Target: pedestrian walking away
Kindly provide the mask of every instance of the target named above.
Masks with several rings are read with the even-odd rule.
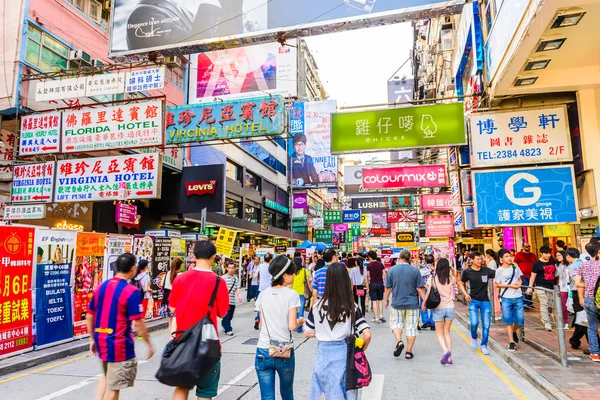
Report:
[[[296,267],[296,274],[293,281],[292,287],[298,294],[300,301],[300,306],[298,312],[297,318],[303,318],[306,308],[308,302],[310,306],[310,300],[312,296],[311,285],[311,275],[304,263],[300,252],[295,252],[293,260]],[[302,328],[300,325],[297,330],[298,334],[302,332]]]
[[[346,385],[347,337],[353,336],[353,331],[364,336],[356,339],[365,351],[371,340],[370,328],[357,305],[355,304],[350,279],[345,265],[341,263],[332,263],[327,270],[327,283],[323,297],[319,299],[310,312],[306,323],[304,335],[310,338],[315,337],[318,341],[317,356],[312,375],[310,400],[318,400],[323,393],[326,399],[335,400],[349,399],[354,400],[358,398],[358,390],[347,390]]]
[[[508,347],[508,351],[515,351],[519,342],[518,330],[524,326],[524,307],[523,294],[521,289],[522,283],[522,272],[518,266],[513,262],[513,257],[509,250],[505,249],[501,249],[498,254],[501,262],[501,267],[496,270],[495,282],[498,289],[502,312],[502,322],[506,327],[509,340]]]
[[[430,278],[434,273],[434,264],[435,260],[433,255],[427,255],[424,257],[424,261],[419,267],[419,271],[423,277],[424,281],[428,282]],[[425,329],[429,328],[435,331],[436,327],[433,317],[433,311],[429,309],[425,308],[421,308],[421,322],[422,324],[421,329]]]
[[[312,301],[314,305],[317,299],[322,297],[324,293],[325,288],[326,276],[326,272],[329,265],[333,263],[337,262],[338,258],[336,251],[330,248],[324,251],[323,256],[323,260],[325,263],[325,265],[317,270],[314,277],[312,286],[313,292],[313,296]],[[317,264],[317,269],[319,266]]]
[[[236,304],[240,304],[242,300],[240,292],[240,285],[238,276],[235,274],[236,270],[236,264],[230,260],[227,265],[227,273],[222,277],[227,286],[229,297],[229,309],[222,321],[222,326],[226,335],[231,336],[233,335],[233,329],[231,324],[236,308]]]
[[[172,288],[172,284],[177,276],[183,264],[183,260],[179,257],[175,257],[171,263],[169,270],[163,279],[162,288],[163,286],[163,297],[160,310],[160,316],[167,317],[168,323],[168,328],[170,334],[175,330],[173,325],[174,315],[171,311],[169,305],[169,299]]]
[[[544,288],[541,290],[537,290],[536,294],[540,303],[541,320],[544,325],[546,331],[552,331],[552,326],[550,322],[550,315],[549,310],[551,302],[553,301],[551,292],[554,288],[556,277],[556,267],[555,262],[551,260],[551,249],[547,246],[542,246],[540,249],[540,259],[533,263],[531,275],[530,286],[526,291],[527,295],[531,295],[536,287]]]
[[[300,301],[298,293],[289,287],[293,282],[296,275],[296,264],[284,255],[279,255],[269,264],[269,272],[273,276],[270,287],[261,292],[256,303],[256,311],[260,313],[260,333],[255,358],[255,366],[262,400],[275,400],[275,374],[279,376],[280,386],[280,395],[283,400],[294,400],[293,388],[295,367],[295,359],[292,332],[304,323],[304,318],[297,318]]]
[[[586,313],[588,325],[588,339],[590,347],[590,358],[595,362],[600,362],[600,348],[598,338],[598,328],[600,316],[600,311],[598,302],[600,293],[598,293],[598,285],[600,278],[600,243],[595,243],[590,254],[592,258],[590,261],[584,263],[580,266],[576,276],[576,285],[579,297],[584,299],[584,309]]]
[[[195,243],[193,251],[196,263],[195,267],[178,276],[174,281],[170,299],[171,311],[176,314],[177,331],[182,332],[188,330],[208,314],[210,300],[218,281],[219,283],[216,295],[216,299],[210,313],[210,318],[216,330],[218,330],[217,317],[223,318],[229,312],[229,295],[227,286],[224,279],[217,280],[218,276],[211,268],[216,255],[216,248],[213,242],[209,240],[200,240]],[[196,396],[200,399],[211,399],[217,396],[221,367],[220,361],[196,384]],[[174,389],[173,400],[187,400],[191,387],[178,387]]]
[[[386,275],[386,270],[383,264],[378,259],[376,251],[372,250],[368,252],[369,263],[367,266],[367,279],[372,307],[374,314],[373,318],[371,322],[378,323],[385,323],[386,321],[383,315],[384,282]]]
[[[530,281],[532,270],[533,264],[539,259],[535,254],[531,252],[531,245],[528,243],[524,243],[521,251],[518,252],[514,257],[514,263],[519,267],[523,274],[521,278],[523,287],[522,289],[524,293],[524,303],[526,309],[533,309],[532,295],[526,293],[527,287],[531,285]]]
[[[265,261],[259,265],[255,273],[254,277],[258,282],[259,285],[258,290],[259,295],[263,291],[271,287],[271,281],[272,277],[269,271],[271,260],[272,262],[273,256],[271,253],[266,253],[263,259]],[[260,329],[259,328],[260,318],[260,313],[256,312],[254,328],[256,330]]]
[[[406,251],[401,251],[399,258],[399,263],[389,269],[385,283],[385,307],[388,308],[390,304],[390,295],[392,296],[390,320],[390,324],[395,340],[396,345],[393,353],[395,357],[399,357],[404,349],[405,345],[401,338],[405,331],[407,343],[405,358],[410,359],[414,358],[413,349],[416,340],[417,330],[420,315],[419,298],[423,299],[425,294],[424,289],[425,283],[422,276],[418,270],[409,264],[411,259],[410,252]]]
[[[481,319],[482,334],[480,346],[483,354],[489,354],[488,343],[492,311],[488,293],[488,280],[495,278],[495,272],[487,267],[483,266],[483,258],[481,254],[475,251],[470,253],[471,266],[463,271],[459,283],[460,289],[465,299],[469,304],[468,308],[470,317],[471,343],[471,348],[476,349],[478,345],[478,328]],[[469,286],[469,293],[465,287],[466,282]]]
[[[115,400],[119,398],[120,390],[133,386],[137,372],[137,362],[131,324],[133,320],[136,331],[148,345],[147,358],[151,358],[154,353],[154,348],[150,340],[145,322],[145,316],[143,310],[141,292],[133,285],[127,282],[135,277],[137,273],[136,258],[133,254],[125,253],[118,257],[116,264],[116,275],[111,279],[103,283],[94,291],[88,307],[86,318],[87,327],[90,334],[90,351],[102,361],[103,374],[98,383],[96,393],[96,399]]]
[[[363,262],[362,258],[350,258],[348,261],[348,267],[351,268],[349,274],[353,286],[353,290],[355,301],[359,307],[363,316],[367,315],[366,314],[366,304],[367,288],[365,284],[366,278],[366,269]]]

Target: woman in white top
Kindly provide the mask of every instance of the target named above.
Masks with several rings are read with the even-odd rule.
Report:
[[[497,270],[498,266],[498,261],[497,254],[494,250],[490,249],[489,249],[485,251],[486,261],[486,266],[491,269],[493,270]]]
[[[260,312],[260,331],[255,360],[255,366],[262,400],[275,400],[275,373],[277,372],[280,382],[280,393],[282,400],[293,400],[293,385],[295,365],[295,359],[291,331],[295,330],[304,323],[304,318],[296,318],[300,304],[298,293],[289,287],[293,283],[296,272],[296,266],[290,259],[283,255],[278,255],[270,264],[268,270],[272,277],[270,287],[261,292],[256,302],[256,311]],[[289,358],[275,357],[269,354],[277,349],[283,349],[292,347]]]
[[[555,275],[559,280],[558,285],[559,283],[560,292],[563,314],[563,320],[565,329],[569,329],[568,318],[568,312],[566,303],[569,296],[570,285],[571,281],[569,273],[569,263],[566,257],[566,251],[557,251],[555,256],[557,261],[556,266],[556,270]]]
[[[170,269],[165,275],[163,279],[162,285],[163,291],[163,297],[160,310],[160,316],[167,317],[169,333],[173,332],[173,320],[174,314],[170,310],[168,301],[170,293],[172,289],[172,284],[179,272],[183,263],[182,259],[176,256],[170,264]]]
[[[366,287],[364,284],[366,277],[367,272],[362,259],[360,258],[348,258],[348,267],[350,270],[349,274],[351,281],[353,285],[353,290],[354,298],[356,303],[359,307],[363,315],[365,315],[366,309],[366,298],[367,292]]]

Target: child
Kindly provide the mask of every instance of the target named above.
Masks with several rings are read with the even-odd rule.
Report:
[[[519,341],[517,332],[519,328],[524,325],[524,303],[521,289],[522,283],[521,279],[522,273],[518,266],[513,263],[513,257],[508,249],[501,249],[498,254],[502,266],[496,270],[495,284],[498,288],[502,311],[502,321],[506,326],[507,332],[510,342],[508,348],[509,351],[516,351],[516,346]]]

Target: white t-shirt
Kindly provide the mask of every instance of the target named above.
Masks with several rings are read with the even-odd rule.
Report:
[[[300,300],[297,292],[287,287],[277,288],[270,287],[261,292],[255,304],[255,311],[262,312],[262,324],[257,348],[269,349],[270,340],[285,342],[290,341],[290,332],[288,328],[288,314],[290,309],[300,307]]]
[[[333,323],[328,320],[326,313],[326,303],[321,310],[322,299],[319,299],[312,308],[305,323],[304,328],[305,332],[314,332],[318,341],[327,342],[341,341],[352,334],[351,319],[346,315],[343,322],[339,322]],[[357,333],[361,333],[366,329],[370,328],[357,305],[355,303],[355,309],[356,317],[355,324]]]
[[[164,279],[164,284],[163,288],[167,290],[172,290],[171,275],[171,271],[168,271]]]
[[[261,263],[258,268],[259,290],[261,292],[271,287],[271,284],[272,276],[269,272],[269,264],[267,263]]]
[[[492,260],[487,263],[487,267],[493,270],[497,270],[498,267],[496,261],[494,260]]]
[[[353,267],[349,273],[350,278],[354,285],[358,286],[359,285],[363,285],[366,278],[367,269],[368,268],[364,267],[363,272],[363,274],[361,275],[359,266],[354,268]]]
[[[495,282],[501,284],[509,284],[517,282],[519,278],[522,274],[521,270],[517,267],[515,267],[514,276],[511,281],[511,277],[513,274],[513,268],[507,268],[501,267],[496,270],[495,277]],[[498,288],[499,294],[504,298],[517,298],[522,297],[522,293],[521,289],[505,288]]]

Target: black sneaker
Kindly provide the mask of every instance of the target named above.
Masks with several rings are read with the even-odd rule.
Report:
[[[508,347],[508,351],[514,352],[514,350],[515,352],[517,347],[515,342],[511,342]]]
[[[254,328],[256,330],[260,329],[259,328],[259,322],[257,321],[255,321]]]
[[[402,352],[403,351],[405,346],[403,342],[401,341],[399,342],[398,342],[393,353],[395,357],[399,357]]]
[[[381,323],[386,323],[386,319],[382,316],[379,320]]]
[[[424,324],[420,327],[423,329],[426,329],[431,327],[430,323],[428,322]]]
[[[519,342],[518,334],[515,332],[513,332],[513,339],[514,343],[518,344]]]
[[[418,331],[421,331],[422,330],[420,326],[418,324],[417,327]]]

